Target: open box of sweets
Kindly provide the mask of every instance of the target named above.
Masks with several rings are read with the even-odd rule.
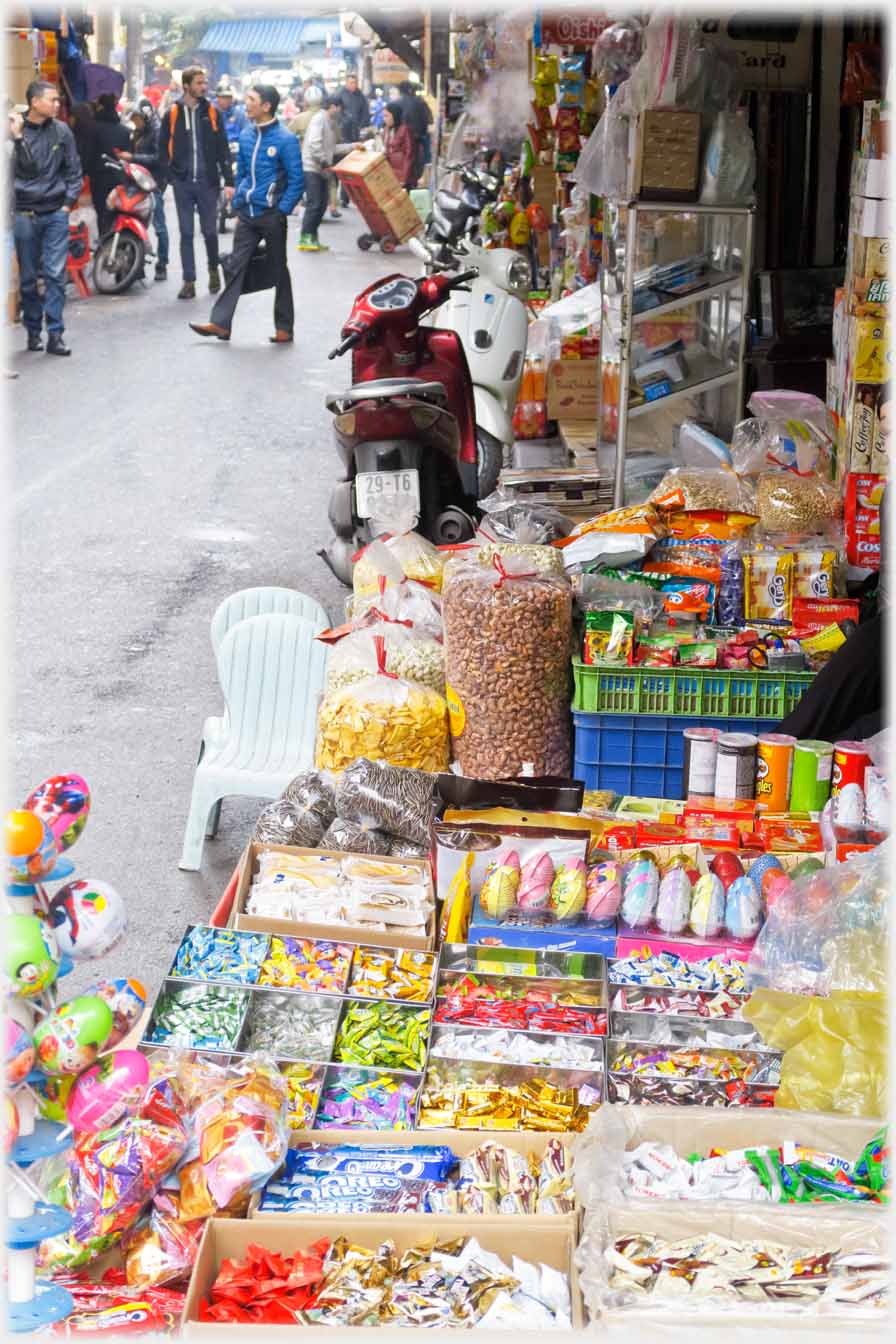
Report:
[[[236,929],[301,938],[332,939],[425,951],[435,948],[434,897],[431,866],[428,860],[363,855],[252,842],[242,858],[229,922]]]

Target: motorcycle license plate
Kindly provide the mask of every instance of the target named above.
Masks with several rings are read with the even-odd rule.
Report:
[[[420,500],[419,471],[413,467],[396,471],[358,473],[355,480],[356,508],[359,518],[380,517],[379,511],[383,505],[392,505],[396,503],[419,510]]]

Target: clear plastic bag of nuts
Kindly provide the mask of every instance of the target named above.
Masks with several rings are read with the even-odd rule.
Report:
[[[459,557],[446,565],[443,593],[447,695],[454,753],[464,775],[486,779],[515,777],[524,774],[565,776],[569,768],[569,660],[571,651],[572,589],[566,577],[539,574],[522,559],[494,557],[491,567],[482,567],[478,557]]]
[[[441,643],[423,631],[418,631],[408,623],[391,621],[384,617],[382,621],[349,633],[331,648],[327,671],[327,691],[334,690],[374,675],[378,668],[375,637],[381,636],[384,642],[386,671],[404,680],[420,683],[444,695],[444,651]]]

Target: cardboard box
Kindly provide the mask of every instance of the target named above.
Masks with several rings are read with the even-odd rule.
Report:
[[[381,931],[343,924],[316,924],[308,922],[264,918],[248,914],[245,908],[253,878],[257,872],[259,855],[264,852],[334,857],[342,859],[363,856],[322,849],[313,850],[252,842],[241,857],[238,883],[229,924],[237,929],[309,939],[335,939],[354,944],[374,944],[384,947],[431,951],[435,945],[435,916],[432,916],[426,937],[409,933]],[[424,859],[402,858],[391,861],[417,868],[429,891],[433,895],[432,870],[429,861]],[[389,863],[389,858],[383,858],[382,862]]]
[[[851,317],[849,324],[849,356],[852,377],[857,384],[881,384],[887,381],[892,374],[893,354],[890,325],[884,318],[870,316],[866,317]]]
[[[553,361],[549,366],[547,376],[547,399],[549,419],[570,422],[595,422],[598,398],[599,362],[596,358]]]
[[[392,233],[400,243],[423,230],[423,223],[407,191],[400,187],[397,194],[391,195],[379,203],[379,208],[387,219]]]
[[[200,1302],[208,1297],[223,1259],[243,1259],[251,1243],[282,1254],[292,1254],[324,1237],[348,1236],[350,1243],[373,1247],[392,1239],[401,1251],[420,1243],[467,1234],[475,1236],[483,1248],[501,1256],[509,1266],[513,1253],[532,1263],[544,1263],[568,1275],[573,1328],[581,1329],[585,1322],[575,1262],[576,1230],[571,1220],[522,1215],[514,1217],[512,1236],[508,1230],[508,1217],[456,1217],[425,1214],[419,1215],[270,1218],[243,1220],[211,1218],[206,1225],[190,1281],[182,1318],[182,1333],[187,1339],[270,1339],[288,1336],[288,1330],[261,1325],[221,1325],[199,1322]],[[333,1326],[302,1325],[300,1337],[333,1340]]]
[[[848,563],[863,568],[877,570],[880,566],[880,504],[886,479],[882,475],[850,473],[847,478],[844,515],[847,543],[846,551]]]
[[[553,210],[557,192],[557,176],[552,167],[544,165],[536,165],[533,170],[530,179],[532,195],[532,203],[540,205],[544,209],[550,221],[553,216]]]
[[[846,467],[849,472],[870,472],[872,452],[875,432],[876,406],[878,387],[863,385],[855,385],[851,390],[851,394],[846,413]]]
[[[700,114],[696,112],[664,108],[644,110],[639,118],[637,154],[635,168],[635,192],[640,198],[648,200],[693,201],[697,198],[700,161]]]
[[[334,166],[335,175],[342,180],[366,191],[375,202],[395,195],[403,189],[384,154],[371,153],[367,150],[355,150],[338,161]]]

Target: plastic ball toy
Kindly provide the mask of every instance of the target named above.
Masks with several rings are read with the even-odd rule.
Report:
[[[110,883],[85,879],[69,882],[55,894],[50,904],[48,916],[62,950],[75,959],[89,959],[99,957],[109,950],[123,934],[126,926],[126,916],[123,898]]]
[[[11,1017],[7,1017],[5,1024],[5,1060],[6,1080],[8,1087],[14,1087],[23,1082],[34,1067],[35,1059],[35,1048],[30,1035],[23,1026]]]
[[[60,960],[60,952],[53,930],[36,915],[13,914],[6,917],[5,931],[6,939],[6,976],[12,991],[25,998],[35,997],[49,987],[57,977]]]
[[[71,847],[84,830],[88,819],[91,803],[90,789],[83,777],[76,774],[61,774],[49,778],[34,789],[25,802],[25,808],[46,822],[53,834],[60,853]]]
[[[107,1004],[93,996],[81,996],[62,1005],[36,1028],[34,1035],[38,1069],[48,1074],[77,1074],[93,1064],[111,1034],[113,1025],[112,1014]]]
[[[113,1049],[130,1033],[137,1024],[146,1006],[147,992],[143,984],[135,979],[119,978],[112,980],[99,981],[85,991],[85,996],[95,996],[107,1004],[113,1016],[113,1030],[107,1042],[107,1049]]]
[[[48,824],[32,812],[25,810],[17,810],[6,815],[5,834],[7,854],[7,881],[14,886],[29,886],[48,877],[55,866],[59,852],[56,840]]]
[[[149,1080],[150,1071],[147,1059],[136,1050],[120,1050],[107,1056],[75,1079],[66,1104],[67,1119],[75,1131],[81,1133],[94,1133],[115,1124],[131,1106],[138,1103]]]

